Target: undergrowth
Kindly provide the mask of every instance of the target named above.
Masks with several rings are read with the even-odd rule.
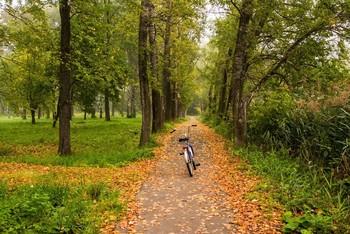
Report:
[[[71,187],[67,185],[57,184],[42,184],[24,185],[11,187],[7,186],[5,182],[2,182],[0,188],[0,233],[99,233],[99,230],[105,210],[111,211],[117,216],[124,207],[118,200],[118,191],[108,188],[104,183],[88,184],[82,184],[77,187]]]
[[[282,220],[287,223],[283,231],[286,233],[349,233],[350,231],[348,224],[350,220],[350,200],[346,193],[349,188],[343,183],[338,183],[334,181],[323,171],[313,166],[308,167],[302,166],[302,163],[297,160],[285,156],[283,151],[277,152],[272,151],[264,152],[255,147],[251,147],[244,149],[236,150],[233,154],[238,155],[250,163],[255,172],[267,180],[272,186],[269,192],[271,196],[284,206],[286,210]]]
[[[271,198],[283,206],[285,210],[283,220],[286,224],[283,230],[286,233],[350,233],[350,199],[349,195],[350,187],[350,181],[348,176],[343,179],[339,179],[338,175],[328,168],[321,167],[309,161],[302,160],[305,158],[291,157],[291,151],[283,147],[278,147],[278,151],[271,147],[266,148],[267,142],[260,147],[255,146],[251,144],[249,147],[234,151],[233,153],[250,163],[249,169],[253,169],[255,173],[260,175],[269,186],[263,186],[265,192],[269,192]],[[233,127],[227,122],[221,122],[214,118],[206,116],[204,120],[208,125],[212,127],[219,133],[229,139],[231,139],[230,130]],[[258,193],[261,188],[256,188]]]

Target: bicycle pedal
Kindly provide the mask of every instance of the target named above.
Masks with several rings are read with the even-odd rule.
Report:
[[[181,154],[180,152],[180,155],[184,155],[183,151]]]
[[[199,163],[194,164],[197,166],[198,166],[202,165]]]

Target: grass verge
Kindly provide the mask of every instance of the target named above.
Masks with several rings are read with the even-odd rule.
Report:
[[[285,207],[286,211],[283,216],[283,220],[286,224],[283,230],[286,233],[325,233],[350,233],[349,221],[350,217],[350,198],[345,196],[345,190],[349,188],[342,183],[332,182],[321,168],[309,167],[303,167],[301,162],[285,156],[283,152],[263,152],[256,148],[250,147],[251,148],[236,150],[234,153],[250,163],[253,170],[264,178],[266,182],[269,186],[261,186],[255,190],[258,190],[262,188],[271,194],[271,198],[277,201]]]

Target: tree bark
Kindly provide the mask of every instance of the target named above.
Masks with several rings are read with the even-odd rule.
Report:
[[[172,120],[176,120],[178,117],[178,96],[177,83],[175,82],[171,82],[173,88],[172,89],[171,102],[172,100],[171,109],[172,107],[171,114],[171,118]]]
[[[41,119],[42,115],[42,110],[39,106],[38,111],[38,117],[36,118]]]
[[[160,131],[164,126],[164,122],[162,117],[163,113],[163,106],[161,92],[160,82],[158,72],[158,47],[156,37],[156,25],[154,21],[156,17],[156,13],[154,4],[150,2],[149,15],[150,19],[149,30],[150,57],[150,65],[152,80],[152,112],[153,116],[152,121],[152,133],[156,133]]]
[[[227,113],[227,88],[228,74],[230,66],[230,62],[232,55],[232,50],[233,49],[229,48],[223,71],[223,77],[222,81],[221,88],[219,95],[218,110],[218,114],[221,119],[226,117]]]
[[[132,92],[131,97],[131,111],[130,109],[131,118],[136,118],[137,110],[137,86],[133,85],[131,88]]]
[[[109,92],[108,88],[105,88],[105,101],[104,99],[105,103],[105,121],[111,121],[110,109],[109,98]]]
[[[210,85],[208,93],[208,109],[210,112],[211,113],[212,113],[213,105],[213,85]]]
[[[60,63],[59,84],[60,89],[59,90],[59,130],[59,142],[58,153],[61,155],[66,155],[71,154],[70,128],[71,112],[71,86],[70,53],[71,27],[70,29],[70,15],[71,9],[69,0],[61,0],[59,5],[59,9],[61,20],[61,30],[60,53],[61,59]]]
[[[173,109],[172,104],[173,104],[172,99],[172,87],[171,89],[172,84],[170,80],[170,74],[171,76],[170,68],[171,64],[170,55],[170,50],[171,28],[171,0],[167,0],[166,3],[167,12],[166,21],[166,26],[164,38],[164,42],[163,63],[163,68],[162,72],[163,80],[164,105],[165,117],[165,121],[169,121],[172,120],[173,113],[172,112]]]
[[[34,126],[36,124],[35,115],[35,111],[36,113],[35,109],[31,108],[31,121]]]
[[[22,120],[26,120],[27,118],[26,113],[27,113],[25,108],[22,108],[21,112],[21,116]]]
[[[140,142],[140,146],[143,146],[149,143],[150,139],[151,129],[151,102],[149,82],[148,75],[148,70],[147,66],[148,62],[148,48],[147,44],[148,38],[148,29],[149,19],[148,14],[150,2],[149,0],[142,0],[141,3],[142,8],[140,13],[139,34],[139,71],[140,93],[141,97],[142,117],[142,124]]]
[[[234,133],[235,145],[238,147],[243,147],[247,142],[247,121],[245,111],[246,104],[243,98],[243,87],[248,65],[247,59],[248,55],[249,39],[249,35],[248,31],[249,23],[251,19],[253,11],[253,0],[243,0],[242,6],[240,10],[240,14],[238,30],[236,40],[236,45],[233,57],[232,80],[231,84],[232,98],[232,109],[234,128]]]

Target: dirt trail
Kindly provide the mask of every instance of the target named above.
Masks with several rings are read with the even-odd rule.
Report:
[[[154,171],[142,186],[136,198],[138,210],[132,210],[128,220],[127,219],[118,224],[125,229],[118,228],[119,233],[251,233],[279,233],[280,224],[278,211],[269,214],[270,218],[266,218],[261,209],[258,198],[248,200],[244,198],[256,185],[260,178],[255,177],[246,177],[242,171],[237,169],[241,162],[234,160],[225,148],[225,141],[210,129],[192,117],[191,120],[177,126],[177,131],[172,134],[167,134],[160,139],[162,146],[157,148],[155,161],[157,164]],[[182,137],[190,124],[197,124],[197,127],[192,127],[189,135],[191,144],[193,145],[196,156],[196,161],[201,163],[193,177],[189,176],[185,163],[180,155],[182,144],[178,142],[178,138]]]

